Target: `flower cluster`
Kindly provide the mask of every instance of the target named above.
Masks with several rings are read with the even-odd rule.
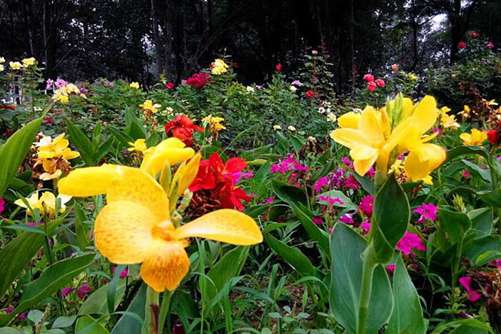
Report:
[[[290,154],[284,159],[280,160],[276,163],[272,164],[270,169],[271,173],[276,173],[285,174],[289,172],[306,172],[308,171],[308,167],[302,164],[294,158],[294,155]]]
[[[186,84],[196,89],[202,89],[209,82],[211,78],[209,74],[204,72],[200,72],[202,73],[198,73],[194,74],[190,77],[185,80]]]
[[[202,119],[202,122],[207,126],[209,130],[212,134],[216,134],[225,129],[227,128],[221,123],[225,120],[223,119],[225,118],[209,115]]]
[[[385,82],[384,80],[379,78],[377,79],[375,79],[374,75],[368,73],[363,76],[363,80],[366,81],[368,91],[372,93],[373,92],[379,87],[380,88],[384,88],[385,86]]]
[[[214,75],[221,75],[227,72],[229,67],[224,61],[223,59],[215,59],[215,60],[211,65],[211,73]]]
[[[39,214],[43,216],[54,217],[58,208],[58,213],[64,213],[66,209],[65,205],[71,198],[70,196],[60,195],[56,197],[53,193],[46,191],[41,193],[37,191],[33,193],[30,197],[19,199],[14,202],[17,206],[21,207],[26,209],[28,215],[33,215],[35,210],[37,210]]]
[[[58,78],[55,82],[49,79],[47,80],[46,85],[47,90],[51,89],[55,91],[52,97],[52,101],[64,104],[69,104],[69,99],[71,95],[75,95],[84,98],[86,97],[84,93],[81,89],[74,84],[66,82],[65,80]]]
[[[28,57],[30,58],[25,58],[20,61],[22,62],[16,61],[10,61],[9,64],[9,69],[13,71],[19,71],[23,69],[27,70],[36,66],[37,64],[37,60],[33,57]],[[0,57],[0,72],[4,71],[5,70],[5,66],[3,65],[6,61],[4,57]]]
[[[74,159],[80,156],[79,152],[72,150],[69,146],[69,141],[65,138],[65,134],[63,133],[54,138],[40,134],[40,138],[38,142],[35,143],[36,157],[33,167],[34,171],[33,176],[38,178],[43,181],[46,181],[56,179],[67,173],[71,168],[70,160]]]
[[[203,132],[203,128],[194,124],[194,122],[188,117],[184,115],[177,115],[174,119],[165,124],[164,129],[167,136],[172,136],[179,139],[189,146],[193,146],[193,134],[196,132]]]

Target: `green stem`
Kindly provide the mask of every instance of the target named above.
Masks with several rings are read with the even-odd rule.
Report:
[[[143,334],[158,334],[158,312],[159,298],[159,294],[152,289],[153,288],[148,287],[147,291],[147,295],[145,307],[145,324],[143,330]]]
[[[163,334],[164,332],[165,323],[170,310],[170,303],[172,298],[173,292],[169,291],[166,291],[163,295],[159,313],[158,332],[159,334]],[[170,330],[168,330],[167,333],[170,333]]]
[[[372,289],[372,285],[374,270],[376,265],[374,261],[373,254],[373,247],[370,243],[363,255],[363,267],[361,287],[359,303],[359,309],[357,321],[357,334],[366,334],[367,325],[366,324],[368,316],[368,311]]]

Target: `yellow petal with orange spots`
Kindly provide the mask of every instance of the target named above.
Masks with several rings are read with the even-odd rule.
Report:
[[[252,245],[262,242],[263,237],[259,227],[253,219],[245,214],[236,210],[226,209],[222,209],[204,215],[201,217],[176,229],[175,234],[177,239],[183,239],[193,237],[200,237],[217,241],[238,245]]]

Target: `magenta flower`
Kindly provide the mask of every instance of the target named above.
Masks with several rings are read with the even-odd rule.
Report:
[[[462,287],[466,290],[468,296],[468,300],[471,302],[475,302],[479,300],[481,298],[481,294],[476,291],[471,287],[472,279],[471,277],[467,276],[463,276],[459,278],[459,282]]]
[[[342,158],[340,159],[343,164],[348,168],[353,169],[353,164],[352,160],[348,157],[346,156],[342,156],[344,157],[340,157]]]
[[[47,79],[46,83],[46,87],[45,90],[49,90],[53,89],[54,85],[54,81],[51,79]]]
[[[125,268],[125,269],[121,271],[119,275],[120,279],[124,279],[128,276],[129,272],[128,267]]]
[[[0,214],[2,214],[5,210],[5,201],[4,199],[0,197]]]
[[[329,181],[330,181],[328,176],[323,176],[325,177],[321,177],[315,182],[313,186],[313,190],[317,193],[322,191],[322,187],[323,188],[329,185]]]
[[[323,221],[322,217],[316,216],[315,215],[312,219],[312,222],[316,225],[323,225]]]
[[[272,165],[270,169],[271,173],[275,173],[286,174],[286,173],[291,171],[302,172],[306,172],[308,171],[308,167],[302,164],[296,160],[292,154],[290,154],[284,159],[280,160]]]
[[[363,234],[367,234],[369,233],[371,228],[371,224],[369,220],[367,219],[365,219],[359,226],[362,231]]]
[[[61,297],[64,298],[68,296],[74,289],[74,288],[69,287],[65,287],[61,289],[60,292]]]
[[[350,175],[349,177],[344,180],[344,187],[348,189],[356,190],[360,189],[360,185],[353,175]]]
[[[406,256],[410,255],[413,251],[413,250],[424,251],[426,250],[426,246],[422,240],[417,234],[410,232],[406,231],[403,236],[398,242],[396,246],[396,249],[402,252]]]
[[[371,166],[368,171],[367,174],[370,178],[374,178],[376,172],[374,167],[372,166]]]
[[[5,313],[6,314],[12,314],[14,312],[15,308],[13,305],[9,305],[8,307],[2,309],[1,311]]]
[[[462,177],[467,180],[471,178],[471,174],[469,170],[466,169],[462,171]]]
[[[359,204],[359,210],[365,215],[369,217],[371,217],[373,212],[374,196],[370,195],[365,195],[361,200]]]
[[[493,261],[493,265],[497,267],[497,268],[501,270],[501,259],[497,259]]]
[[[432,203],[424,203],[416,208],[415,208],[413,212],[418,214],[421,216],[420,217],[417,222],[422,223],[427,220],[428,221],[435,222],[437,219],[438,206]]]
[[[229,174],[228,175],[232,180],[234,184],[236,184],[245,179],[251,179],[253,176],[254,175],[252,171],[239,171],[241,172],[237,172]]]
[[[83,300],[92,290],[90,286],[86,282],[81,285],[80,286],[76,292],[79,299]]]
[[[354,220],[351,214],[345,214],[339,217],[339,221],[345,224],[352,225],[354,224]]]
[[[333,206],[337,204],[342,205],[344,204],[343,200],[342,200],[339,198],[331,196],[325,195],[320,195],[318,198],[319,201],[328,204],[329,206]]]
[[[273,204],[273,203],[275,199],[275,197],[273,196],[271,197],[269,197],[265,199],[262,203],[262,204],[266,204],[270,205]]]
[[[394,273],[394,272],[396,269],[396,264],[392,263],[390,265],[389,263],[386,267],[386,270],[390,273]]]

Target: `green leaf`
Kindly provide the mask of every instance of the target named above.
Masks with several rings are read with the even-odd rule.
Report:
[[[108,314],[108,301],[107,296],[108,292],[109,284],[107,284],[102,286],[91,294],[81,306],[77,315],[105,314]],[[116,289],[115,304],[115,310],[121,301],[125,292],[125,280],[119,280],[118,285]]]
[[[108,330],[96,320],[93,318],[89,316],[83,316],[78,319],[75,326],[75,334],[109,334]]]
[[[3,327],[1,328],[0,329],[0,334],[24,334],[24,333],[14,328],[8,327]]]
[[[36,135],[41,125],[42,118],[38,118],[24,126],[13,134],[0,148],[0,196],[2,196],[15,176],[19,166],[26,156],[32,145]]]
[[[410,219],[410,206],[406,194],[392,175],[385,183],[377,193],[374,206],[373,226],[373,238],[376,262],[385,263],[392,259],[395,246],[405,233]]]
[[[419,296],[407,271],[405,264],[399,255],[396,264],[396,269],[393,278],[393,284],[394,308],[387,328],[385,332],[387,334],[422,334],[426,333],[426,322],[423,316],[423,311],[420,302]]]
[[[71,144],[75,146],[80,154],[82,159],[86,164],[91,166],[96,164],[95,157],[95,148],[92,142],[82,130],[68,119],[65,120],[67,127],[67,129]]]
[[[464,248],[464,255],[471,261],[473,265],[477,266],[481,266],[486,264],[492,260],[499,258],[501,258],[501,237],[498,235],[489,235],[484,237],[472,240],[465,243]]]
[[[281,257],[298,272],[301,276],[315,276],[316,272],[315,268],[307,256],[297,248],[289,246],[281,241],[272,236],[271,234],[267,233],[264,237],[266,242],[271,249]]]
[[[34,323],[36,325],[38,325],[43,318],[44,314],[44,313],[39,310],[34,309],[36,310],[31,310],[28,312],[27,319],[28,319]]]
[[[331,308],[337,321],[346,329],[348,333],[355,333],[358,316],[362,274],[362,254],[367,246],[367,241],[349,227],[339,222],[335,227],[331,237],[331,256],[332,262],[331,267],[330,300]],[[373,281],[373,287],[369,306],[367,323],[368,325],[368,334],[375,334],[388,320],[391,314],[393,300],[391,288],[389,280],[385,270],[382,266],[378,266],[374,272]]]
[[[466,232],[470,229],[472,224],[469,218],[466,214],[459,212],[449,210],[445,208],[440,208],[438,214],[439,227],[438,232],[443,240],[447,241],[449,247],[454,245],[461,241],[464,237]]]
[[[146,138],[146,133],[143,126],[141,121],[136,117],[133,110],[132,109],[128,109],[125,113],[125,119],[126,127],[125,131],[129,137],[133,138],[133,140],[144,138]]]
[[[119,334],[140,333],[143,323],[139,321],[140,319],[144,321],[145,311],[146,293],[147,287],[144,283],[142,285],[132,300],[127,309],[125,314],[120,318],[112,329],[111,334]],[[138,317],[132,316],[134,315]]]
[[[277,181],[273,181],[272,186],[274,193],[283,201],[287,203],[301,223],[306,232],[311,239],[317,242],[322,250],[327,254],[329,254],[329,242],[327,233],[318,228],[312,221],[312,215],[311,210],[303,203],[307,203],[307,199],[305,193],[300,189]]]
[[[471,154],[479,155],[485,158],[485,159],[489,159],[489,153],[484,147],[478,146],[460,146],[447,151],[447,161],[449,161],[464,155],[473,155]]]
[[[76,319],[76,316],[74,315],[70,316],[61,316],[55,319],[55,320],[52,325],[52,328],[67,328],[71,326],[72,326]]]
[[[38,250],[42,247],[44,240],[44,236],[39,234],[29,233],[26,232],[21,234],[6,245],[0,252],[0,266],[2,273],[0,276],[0,296],[1,298],[10,286],[12,282],[16,279],[31,260]]]
[[[488,191],[480,191],[476,192],[477,196],[486,203],[495,207],[500,208],[501,206],[501,189],[494,189],[496,190]]]
[[[493,220],[494,220],[492,208],[480,208],[469,211],[467,214],[472,223],[472,229],[474,233],[475,238],[486,236],[490,235],[492,231]]]
[[[491,175],[489,169],[482,168],[476,164],[465,159],[463,159],[462,162],[478,175],[485,181],[490,184],[492,181]]]
[[[31,282],[24,287],[24,292],[18,305],[15,310],[16,314],[20,313],[36,304],[45,298],[59,291],[61,288],[70,283],[73,278],[84,270],[93,262],[95,256],[93,253],[66,259],[55,263],[47,268],[40,276],[37,280]]]
[[[320,196],[326,196],[334,198],[339,198],[342,202],[343,203],[336,204],[333,206],[345,208],[349,210],[357,210],[358,206],[352,202],[350,198],[348,197],[342,192],[338,190],[330,190],[332,191],[325,192],[317,196],[318,202],[326,205],[330,203],[328,203],[319,199]]]

